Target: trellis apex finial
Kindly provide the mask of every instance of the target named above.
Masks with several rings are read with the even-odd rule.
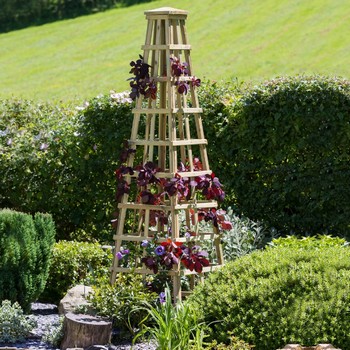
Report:
[[[163,7],[157,9],[145,11],[144,14],[145,12],[146,17],[157,16],[171,16],[171,15],[187,17],[188,13],[188,11],[173,8],[169,7]]]

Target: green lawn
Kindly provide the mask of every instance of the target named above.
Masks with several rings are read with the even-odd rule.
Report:
[[[259,0],[166,0],[160,0],[129,7],[116,9],[97,14],[16,31],[0,35],[0,98],[14,96],[44,100],[58,100],[86,99],[101,93],[106,93],[112,89],[118,91],[128,89],[129,65],[130,60],[137,58],[145,39],[146,21],[143,12],[147,10],[167,6],[188,10],[187,30],[192,48],[192,60],[194,73],[199,77],[214,80],[237,78],[244,81],[254,81],[286,74],[313,73],[350,77],[350,68],[347,60],[350,52],[350,13],[347,0]]]

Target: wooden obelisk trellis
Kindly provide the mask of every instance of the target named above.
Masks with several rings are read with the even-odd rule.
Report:
[[[192,179],[198,176],[212,173],[210,169],[206,150],[207,144],[204,134],[201,117],[202,110],[199,105],[196,89],[192,86],[187,94],[179,94],[175,85],[176,80],[189,80],[192,76],[191,60],[190,53],[191,47],[188,43],[185,22],[187,15],[186,11],[170,8],[161,8],[145,12],[148,23],[145,44],[142,48],[144,61],[151,66],[151,76],[157,84],[157,98],[152,100],[137,98],[132,129],[129,144],[132,149],[143,148],[143,163],[150,161],[155,162],[162,171],[157,173],[157,177],[168,179],[180,176]],[[125,194],[118,206],[119,210],[117,229],[114,237],[116,253],[128,242],[140,245],[143,240],[152,241],[154,234],[154,228],[149,227],[152,211],[162,212],[169,217],[169,224],[165,225],[159,222],[156,228],[158,241],[166,241],[166,232],[172,240],[177,242],[200,241],[211,241],[216,256],[215,263],[203,268],[203,272],[208,272],[223,264],[221,238],[218,229],[214,227],[210,232],[198,232],[198,210],[217,208],[217,202],[213,200],[200,200],[192,199],[188,201],[181,200],[176,196],[165,199],[162,205],[143,204],[136,200],[130,202],[129,195]],[[180,279],[182,275],[189,276],[191,287],[193,287],[196,273],[177,266],[168,272],[172,277],[175,300],[180,300],[182,295]],[[145,274],[152,274],[151,270],[141,265],[133,269],[121,266],[119,261],[115,256],[111,272],[111,283],[115,282],[117,272],[135,272]],[[189,77],[173,78],[171,70],[171,60],[173,56],[188,64]],[[186,227],[197,232],[194,237],[182,237],[180,218],[184,218]],[[192,161],[194,156],[198,156],[202,164],[202,170],[195,169]],[[126,221],[130,222],[130,218],[134,218],[134,230],[126,232]],[[189,169],[185,171],[179,171],[179,162],[189,163]],[[142,136],[139,127],[141,118],[145,119],[145,131]],[[135,181],[135,176],[126,175],[125,179],[129,184]],[[127,166],[134,167],[134,155],[130,155]],[[128,216],[131,211],[132,215]]]

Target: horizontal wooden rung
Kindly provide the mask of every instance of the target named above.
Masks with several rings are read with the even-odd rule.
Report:
[[[173,241],[185,243],[188,242],[198,242],[208,240],[212,240],[216,238],[218,236],[213,232],[211,233],[199,233],[195,236],[192,236],[188,238],[184,237],[172,238]],[[114,241],[115,240],[122,241],[137,242],[141,242],[145,240],[150,241],[154,240],[154,237],[153,237],[149,235],[148,237],[129,234],[117,234],[113,236]],[[158,237],[156,242],[164,242],[168,240],[168,238],[164,237]]]
[[[166,82],[171,81],[169,82],[175,83],[177,81],[191,81],[193,77],[194,78],[196,77],[194,76],[185,76],[175,77],[160,76],[156,77],[152,77],[152,79],[156,82]]]
[[[149,45],[142,45],[142,50],[191,50],[191,45],[187,44],[153,44]]]
[[[203,112],[202,108],[192,108],[188,107],[190,108],[149,108],[139,109],[135,108],[131,111],[135,114],[147,114],[145,115],[154,114],[161,114],[159,115],[166,114],[196,114],[201,113]]]
[[[144,268],[135,268],[117,267],[110,269],[115,272],[135,273],[144,274],[155,274],[152,270]],[[191,271],[187,269],[179,270],[171,270],[167,271],[168,274],[172,276],[182,276],[198,274],[195,270]],[[212,266],[203,267],[202,272],[202,273],[206,273],[214,271],[223,266],[221,265],[210,265]]]
[[[194,202],[186,202],[175,205],[173,208],[169,205],[156,205],[136,203],[134,202],[120,203],[118,204],[118,208],[122,208],[140,210],[154,210],[171,211],[172,209],[177,210],[181,210],[195,208],[201,209],[208,208],[212,208],[217,207],[217,201],[198,201]]]
[[[157,172],[156,174],[157,178],[173,178],[179,175],[182,177],[188,177],[186,178],[193,177],[208,175],[211,175],[213,171],[209,170],[203,170],[201,171],[192,171],[194,172],[189,171],[172,173],[168,172]],[[127,176],[135,178],[138,177],[138,171],[135,171],[133,175],[129,176],[130,175],[124,175]]]
[[[222,267],[222,265],[210,265],[212,266],[203,267],[202,272],[202,273],[206,273],[214,271]],[[181,271],[181,275],[185,276],[190,275],[198,274],[195,270],[191,271],[188,269],[186,269]]]
[[[140,140],[130,141],[130,144],[139,145],[146,146],[144,145],[155,146],[178,146],[195,145],[208,144],[207,140],[205,139],[192,139],[176,140],[172,141],[168,139],[166,140],[162,140],[156,139],[154,140]]]
[[[166,172],[157,172],[156,175],[159,178],[174,178],[177,174],[181,176],[182,177],[194,177],[207,175],[211,175],[213,171],[209,170],[202,170],[200,171],[192,171],[194,172],[189,171],[172,173]]]

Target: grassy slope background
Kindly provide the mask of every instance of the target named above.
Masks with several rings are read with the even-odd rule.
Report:
[[[246,81],[255,81],[286,74],[313,73],[350,77],[348,58],[350,51],[350,13],[347,0],[266,0],[262,1],[258,0],[160,0],[129,7],[111,10],[96,14],[16,31],[0,35],[0,98],[14,96],[42,100],[63,100],[86,99],[111,90],[121,91],[128,88],[129,62],[137,58],[145,39],[146,23],[143,11],[168,6],[183,9],[189,11],[187,26],[189,41],[192,46],[192,61],[195,74],[200,77],[215,80],[235,78]]]

